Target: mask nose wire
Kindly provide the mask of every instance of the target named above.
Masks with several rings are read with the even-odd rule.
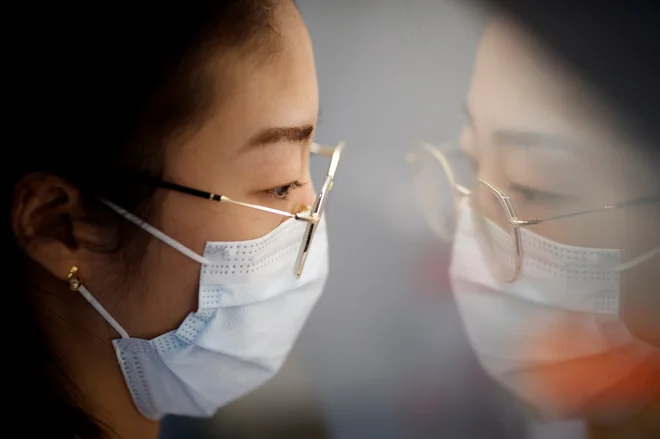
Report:
[[[193,251],[174,239],[168,236],[131,213],[108,200],[103,199],[102,202],[117,213],[144,230],[156,238],[193,260],[203,265],[207,265],[211,264],[211,261]]]
[[[655,248],[632,259],[618,266],[615,270],[619,272],[624,271],[640,264],[649,260],[656,256],[660,255],[660,246]]]

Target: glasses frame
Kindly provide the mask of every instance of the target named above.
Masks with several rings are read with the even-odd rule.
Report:
[[[334,147],[313,143],[310,147],[310,152],[331,159],[328,171],[312,205],[306,207],[305,213],[293,213],[257,204],[240,201],[218,193],[205,191],[181,185],[176,183],[142,175],[131,176],[150,186],[173,191],[220,203],[227,203],[265,212],[296,220],[305,222],[307,225],[296,261],[293,275],[298,279],[301,275],[310,249],[312,240],[320,222],[327,200],[327,196],[333,187],[336,170],[345,144],[342,140]]]
[[[542,224],[551,221],[622,208],[647,204],[660,201],[660,194],[653,195],[604,206],[582,210],[545,218],[524,219],[519,217],[512,202],[512,197],[508,196],[504,191],[495,185],[481,178],[476,178],[477,182],[487,187],[499,200],[505,211],[508,223],[512,226],[514,235],[516,252],[515,271],[511,278],[504,278],[500,275],[503,281],[510,283],[515,282],[520,274],[524,255],[520,228]],[[456,182],[455,174],[446,154],[450,152],[457,152],[461,150],[455,142],[449,142],[437,147],[427,143],[423,143],[419,146],[439,162],[452,189],[454,200],[455,222],[458,215],[458,204],[463,196],[473,197],[474,192],[468,188]],[[408,154],[406,158],[409,163],[414,159],[415,152]]]

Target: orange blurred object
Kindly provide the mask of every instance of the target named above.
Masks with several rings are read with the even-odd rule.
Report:
[[[579,415],[586,416],[593,412],[598,413],[605,409],[607,413],[615,413],[620,409],[624,412],[649,404],[660,392],[660,352],[644,355],[640,346],[630,345],[600,354],[537,368],[528,377],[527,384],[543,398],[553,405],[574,408]],[[528,348],[560,356],[563,351],[587,350],[596,343],[595,335],[579,331],[571,327],[553,328],[546,337]],[[613,377],[625,377],[613,383]]]

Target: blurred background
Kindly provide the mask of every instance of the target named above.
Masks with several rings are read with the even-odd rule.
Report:
[[[327,144],[347,141],[326,215],[331,235],[331,272],[326,290],[283,370],[268,385],[223,409],[211,420],[169,418],[163,425],[162,438],[335,438],[339,439],[392,438],[488,438],[585,438],[584,426],[578,421],[539,425],[529,423],[510,396],[488,378],[480,368],[466,338],[446,277],[451,248],[435,239],[421,215],[414,189],[411,171],[403,156],[422,141],[438,144],[457,138],[463,121],[462,109],[471,75],[475,53],[487,12],[470,2],[455,0],[298,0],[298,5],[311,33],[316,55],[321,98],[321,112],[316,141]],[[320,179],[329,164],[320,159],[313,163],[315,178]]]

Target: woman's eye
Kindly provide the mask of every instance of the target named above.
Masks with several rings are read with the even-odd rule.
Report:
[[[266,191],[269,195],[275,198],[283,200],[288,200],[291,193],[296,189],[305,186],[306,183],[301,182],[296,180],[296,181],[289,183],[285,185],[270,189]]]

